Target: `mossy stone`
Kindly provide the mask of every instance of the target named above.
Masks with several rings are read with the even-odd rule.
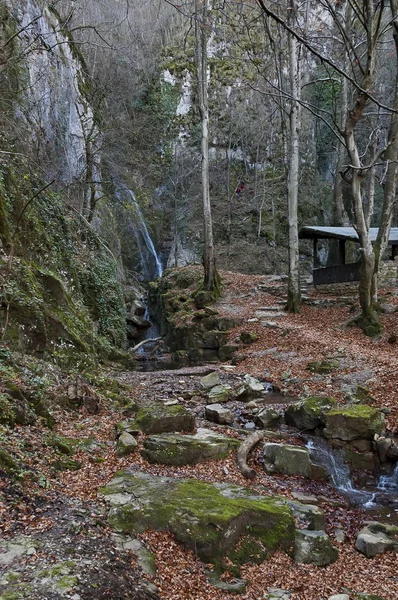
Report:
[[[76,471],[81,469],[82,465],[83,464],[78,461],[76,461],[70,458],[66,458],[62,459],[59,459],[55,461],[52,462],[51,465],[56,471],[68,471],[66,470]]]
[[[236,549],[240,539],[248,535],[261,543],[267,554],[278,548],[287,550],[291,545],[294,535],[294,522],[290,509],[281,499],[258,495],[249,489],[230,484],[212,484],[201,481],[152,476],[141,472],[131,473],[125,471],[117,473],[114,480],[100,491],[111,506],[109,520],[112,527],[118,531],[129,533],[144,532],[147,528],[172,532],[179,542],[194,550],[202,560],[220,565],[224,556],[232,554]],[[232,555],[240,565],[252,559],[251,552]]]
[[[377,409],[367,405],[362,404],[360,405],[351,405],[333,409],[326,414],[326,426],[323,432],[324,436],[328,438],[350,441],[358,439],[368,439],[372,440],[375,434],[381,434],[384,424],[384,415]]]
[[[195,415],[180,405],[166,406],[159,403],[144,407],[138,410],[135,420],[135,427],[148,434],[153,434],[178,431],[185,432],[190,432],[194,430],[195,424]]]
[[[192,465],[212,460],[222,459],[229,455],[231,451],[239,445],[239,441],[216,433],[208,429],[198,429],[197,433],[193,435],[184,435],[172,433],[167,433],[160,435],[148,437],[144,442],[144,447],[141,453],[149,462],[154,463],[177,466],[188,465]]]
[[[339,368],[339,362],[336,360],[325,360],[319,361],[309,362],[306,369],[314,373],[321,374],[328,374]]]
[[[325,415],[336,403],[335,398],[323,397],[319,397],[313,396],[288,406],[285,412],[285,420],[287,424],[301,430],[313,430],[325,423]]]

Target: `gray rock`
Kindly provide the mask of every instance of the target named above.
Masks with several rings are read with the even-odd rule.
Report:
[[[200,382],[201,386],[205,389],[210,389],[221,384],[219,373],[216,371],[213,372],[201,378]]]
[[[350,600],[350,597],[346,594],[336,594],[334,595],[329,597],[328,600]]]
[[[331,564],[337,560],[338,556],[338,550],[334,547],[332,545],[327,534],[323,531],[296,530],[294,552],[294,559],[296,562],[308,564],[313,564],[317,566],[325,566]]]
[[[137,440],[129,433],[125,431],[120,436],[117,441],[117,452],[119,456],[124,456],[132,453],[136,448],[138,444]]]
[[[235,448],[239,445],[239,441],[229,437],[221,435],[211,430],[202,428],[198,430],[196,434],[192,435],[183,435],[175,433],[167,433],[160,435],[156,435],[147,437],[144,443],[144,447],[141,453],[146,460],[153,463],[177,466],[198,464],[199,463],[224,458]]]
[[[221,424],[231,424],[233,421],[233,416],[232,411],[224,407],[220,404],[212,404],[206,406],[205,410],[206,418],[210,421]]]
[[[369,522],[359,533],[356,540],[355,548],[370,559],[379,554],[389,551],[398,552],[398,527],[377,522]]]
[[[256,416],[255,421],[256,425],[262,428],[274,427],[278,426],[282,416],[282,412],[274,409],[270,407],[266,407],[261,410]]]
[[[136,555],[138,564],[143,572],[151,576],[156,575],[156,563],[154,554],[147,549],[141,541],[136,538],[132,538],[128,536],[116,535],[114,537],[117,546],[120,550],[131,551]]]
[[[265,388],[263,384],[257,379],[249,375],[244,375],[244,380],[251,392],[256,394],[261,393],[265,391]]]
[[[301,525],[305,527],[305,529],[318,531],[320,530],[324,530],[325,526],[325,520],[324,511],[319,507],[314,505],[304,504],[298,502],[288,501],[288,504],[296,518],[297,518]]]
[[[226,386],[222,385],[218,385],[210,389],[209,396],[209,400],[213,403],[218,403],[225,402],[229,401],[231,392],[231,386],[227,385]]]
[[[4,540],[0,542],[0,565],[6,566],[12,563],[16,559],[24,555],[30,555],[36,553],[35,543],[29,538],[21,536],[12,541]]]
[[[306,399],[288,406],[285,411],[285,419],[286,423],[300,430],[313,430],[325,423],[325,413],[329,411],[335,404],[335,400],[333,398],[321,397],[310,397]]]
[[[286,550],[292,545],[294,537],[294,521],[290,509],[283,500],[270,496],[261,496],[247,488],[225,483],[212,484],[196,480],[153,476],[145,473],[124,471],[100,491],[110,505],[109,520],[111,526],[117,531],[125,533],[138,533],[150,528],[160,531],[169,531],[175,535],[176,540],[196,552],[200,558],[206,562],[220,562],[225,555],[237,566],[248,561],[262,562],[271,551],[277,549]],[[249,555],[237,551],[237,544],[250,531],[251,548],[257,539],[259,543]],[[128,502],[120,504],[120,495],[130,497]],[[119,497],[118,503],[114,503],[115,496]]]
[[[273,443],[266,443],[264,446],[264,468],[267,473],[278,473],[288,475],[299,475],[311,477],[311,465],[308,448],[296,446]]]
[[[148,434],[154,434],[179,431],[186,432],[190,432],[194,430],[195,424],[195,415],[180,405],[170,406],[166,406],[160,403],[156,403],[139,409],[135,419],[133,427],[142,431]]]
[[[270,587],[269,589],[268,587],[267,593],[264,597],[268,600],[289,600],[291,595],[290,591],[279,588]]]

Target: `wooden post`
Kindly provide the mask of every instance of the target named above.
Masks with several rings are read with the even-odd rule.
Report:
[[[345,252],[346,240],[341,240],[340,238],[339,243],[339,249],[338,264],[341,265],[345,265]]]
[[[318,249],[318,238],[314,238],[313,241],[313,268],[315,269],[319,267],[319,263],[317,251]]]

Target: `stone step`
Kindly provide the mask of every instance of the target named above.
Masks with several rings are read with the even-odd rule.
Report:
[[[280,306],[262,306],[264,307],[260,307],[256,310],[260,311],[271,312],[279,312],[280,310]]]
[[[260,319],[263,319],[268,320],[266,319],[280,318],[286,316],[286,313],[284,312],[263,311],[256,311],[254,316]]]

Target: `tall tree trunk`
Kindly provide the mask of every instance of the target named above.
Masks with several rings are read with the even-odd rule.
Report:
[[[381,258],[387,246],[389,237],[396,199],[398,168],[398,113],[394,111],[391,115],[388,136],[387,146],[384,157],[387,162],[387,168],[385,176],[383,202],[382,211],[377,239],[374,245],[375,260],[372,287],[372,296],[377,299],[377,275]],[[394,39],[396,55],[396,65],[394,99],[394,110],[398,111],[398,0],[391,0],[390,3]]]
[[[289,58],[291,106],[290,113],[289,167],[288,168],[288,225],[289,229],[288,238],[289,263],[288,284],[288,293],[287,308],[289,312],[299,313],[301,303],[300,292],[299,261],[298,218],[298,196],[299,174],[299,150],[300,128],[300,104],[301,82],[300,59],[300,48],[297,41],[293,36],[289,36]],[[295,5],[293,0],[291,7],[292,17],[296,12]]]
[[[208,140],[209,122],[208,89],[207,56],[208,0],[195,0],[195,54],[198,90],[199,108],[201,119],[201,143],[202,165],[201,171],[202,175],[202,191],[204,226],[204,250],[203,254],[204,272],[204,281],[203,285],[205,290],[213,292],[217,290],[219,283],[219,277],[216,270],[211,207],[210,201],[209,178],[209,148]]]

